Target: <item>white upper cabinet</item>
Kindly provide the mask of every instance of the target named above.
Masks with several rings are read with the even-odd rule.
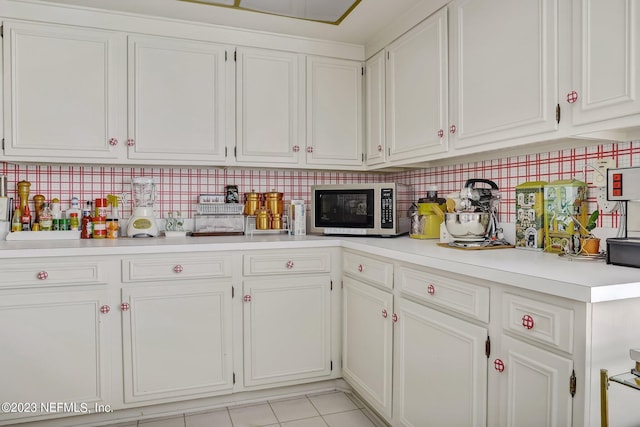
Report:
[[[226,51],[225,46],[204,42],[147,36],[128,36],[129,76],[128,144],[129,150],[128,157],[133,160],[169,161],[182,163],[192,161],[201,164],[211,162],[224,162],[227,142],[232,139],[227,130],[227,115],[234,111],[227,105],[233,95],[227,93],[228,87],[233,85],[232,69],[228,69],[225,59]]]
[[[101,161],[117,161],[123,157],[124,151],[120,148],[124,143],[121,138],[125,124],[122,118],[125,111],[124,87],[125,81],[124,35],[111,32],[55,25],[22,23],[5,21],[3,43],[4,61],[3,66],[5,158],[13,160],[58,161],[80,160],[89,158]]]
[[[541,134],[557,130],[556,109],[558,101],[558,67],[557,0],[535,0],[523,2],[516,2],[509,0],[456,0],[450,5],[451,111],[451,122],[449,130],[453,137],[454,154],[464,154],[464,148],[477,147],[484,149],[504,148],[520,143],[514,139],[531,137],[535,140],[550,138]]]
[[[376,165],[385,162],[385,73],[386,59],[386,52],[383,50],[368,60],[365,65],[365,132],[366,162],[368,166]]]
[[[299,54],[259,49],[237,48],[236,78],[237,96],[236,110],[237,144],[236,160],[240,163],[298,164],[301,155],[301,145],[304,139],[304,56]]]
[[[448,147],[448,138],[446,130],[448,119],[447,9],[444,8],[389,45],[387,51],[386,86],[386,128],[387,160],[413,160],[421,156],[447,152]]]
[[[307,93],[306,164],[312,165],[335,166],[363,166],[363,122],[362,63],[355,61],[309,56],[307,56]]]
[[[594,0],[573,0],[573,56],[572,79],[573,87],[560,100],[571,109],[573,125],[582,125],[594,122],[628,116],[640,113],[640,36],[639,32],[640,18],[640,6],[636,0],[610,0],[605,2]]]

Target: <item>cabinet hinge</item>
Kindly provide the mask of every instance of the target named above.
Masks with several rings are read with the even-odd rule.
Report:
[[[234,62],[237,62],[237,51],[238,50],[234,51]]]
[[[331,279],[330,284],[330,291],[334,290],[333,289],[333,282]]]
[[[556,111],[556,121],[559,125],[561,117],[561,113],[560,104],[557,104]]]
[[[361,67],[361,75],[364,76],[365,74],[365,68],[363,67]]]
[[[233,299],[235,295],[235,291],[233,285],[232,287],[232,297]]]
[[[485,344],[485,353],[487,358],[491,357],[490,356],[491,350],[491,346],[490,337],[488,336],[486,341]]]
[[[330,369],[332,372],[333,368],[333,363],[334,362],[330,361]]]
[[[569,385],[570,393],[573,399],[576,393],[577,381],[575,373],[575,370],[573,370],[570,378]]]
[[[228,58],[228,54],[226,50],[225,51],[225,61],[226,63]]]
[[[3,37],[4,33],[3,35],[3,27],[4,26],[0,25],[0,37]]]
[[[361,153],[361,160],[364,164],[365,157],[364,153]]]
[[[236,378],[235,371],[232,376],[232,381],[234,385],[236,382]]]
[[[5,146],[5,140],[3,137],[2,142],[2,150],[4,150]]]
[[[387,51],[387,58],[389,61],[390,57],[390,53],[391,52]]]
[[[344,288],[344,283],[345,282],[341,281],[341,288]]]
[[[234,158],[238,159],[237,158],[237,147],[234,147]]]
[[[225,159],[227,157],[227,153],[228,149],[229,148],[225,147]]]

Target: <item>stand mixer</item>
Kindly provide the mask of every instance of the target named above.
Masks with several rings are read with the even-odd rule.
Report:
[[[481,246],[489,246],[510,245],[503,238],[502,230],[499,226],[497,218],[497,211],[501,197],[498,187],[493,181],[482,179],[468,179],[460,193],[459,211],[452,213],[447,213],[445,223],[448,231],[454,240],[453,245],[462,247]],[[477,183],[487,184],[491,188],[476,188]]]
[[[156,185],[154,179],[149,177],[137,177],[132,179],[132,193],[134,208],[132,215],[128,222],[127,235],[131,237],[156,237],[158,234],[158,228],[156,223],[156,219],[154,215],[153,208],[156,197]]]

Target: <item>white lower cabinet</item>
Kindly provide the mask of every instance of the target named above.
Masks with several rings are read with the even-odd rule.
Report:
[[[359,280],[346,277],[343,280],[343,355],[342,364],[343,376],[366,401],[372,407],[385,418],[390,419],[392,414],[392,366],[393,344],[393,296],[390,292],[381,290]]]
[[[202,279],[188,282],[174,282],[150,286],[130,286],[122,289],[123,354],[125,403],[188,396],[230,393],[233,386],[232,353],[232,329],[231,282],[214,283]]]
[[[110,312],[106,287],[88,290],[66,287],[49,290],[38,290],[38,294],[26,291],[12,294],[3,293],[0,297],[0,339],[2,346],[0,353],[0,365],[2,369],[2,385],[0,389],[0,401],[22,405],[8,408],[3,407],[0,413],[0,423],[16,418],[23,418],[71,411],[56,406],[56,402],[64,403],[70,408],[94,410],[95,405],[111,404],[111,372],[110,333],[115,327],[116,312]]]
[[[394,425],[412,427],[430,425],[443,427],[478,426],[486,426],[487,392],[487,357],[485,353],[488,329],[399,297],[395,309],[397,320],[394,329]]]
[[[331,349],[331,279],[326,275],[302,277],[278,277],[245,279],[243,285],[244,350],[244,385],[251,386],[328,377],[332,372]]]
[[[573,404],[569,386],[573,368],[573,360],[506,336],[502,336],[500,348],[493,358],[493,368],[499,377],[499,422],[495,425],[517,427],[572,426],[572,410]]]

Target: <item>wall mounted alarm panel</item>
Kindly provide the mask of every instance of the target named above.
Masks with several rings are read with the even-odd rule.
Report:
[[[618,201],[632,201],[640,200],[640,167],[634,167],[630,168],[623,168],[607,169],[607,200]]]

